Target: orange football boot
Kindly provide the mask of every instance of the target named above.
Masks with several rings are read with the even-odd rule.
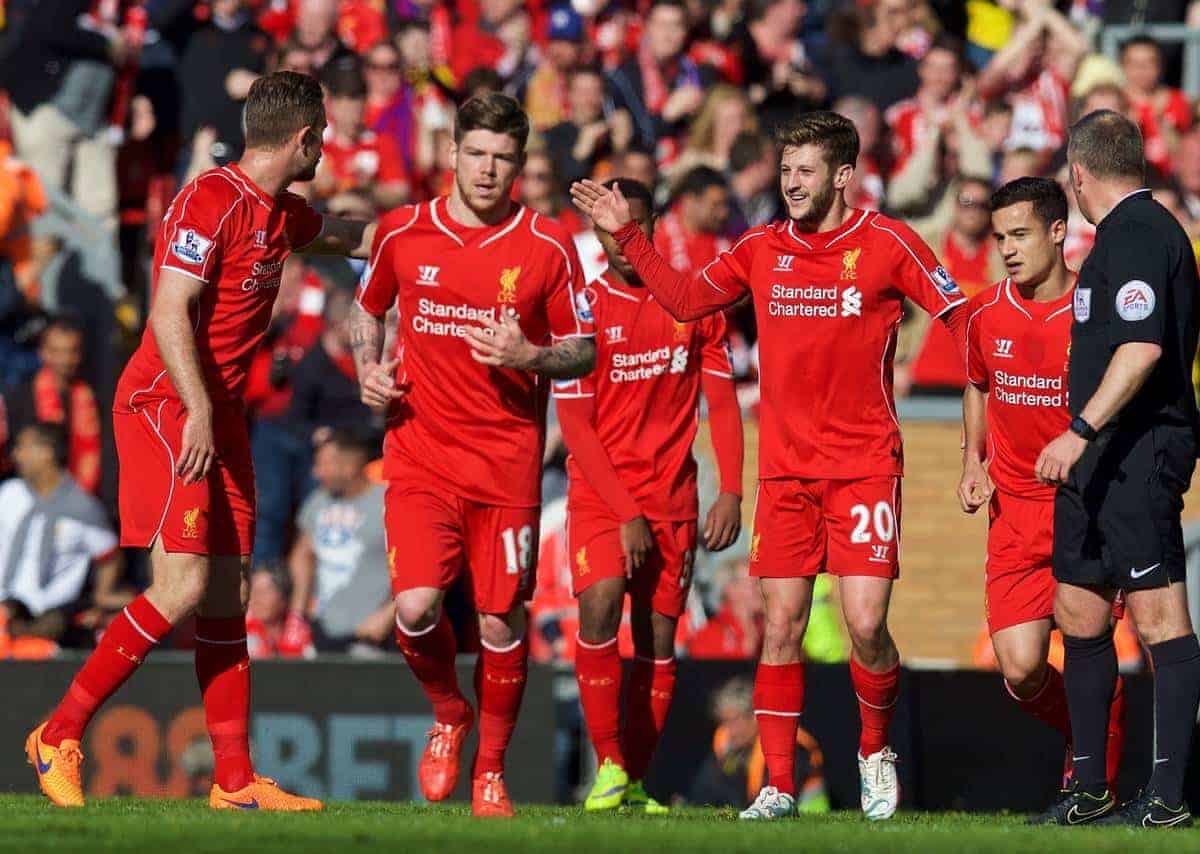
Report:
[[[435,802],[444,800],[452,794],[458,781],[462,748],[474,722],[474,713],[468,705],[468,716],[465,722],[456,725],[436,722],[427,734],[428,741],[420,760],[418,771],[418,778],[422,793],[428,801]]]
[[[57,748],[44,743],[40,738],[47,722],[43,722],[28,735],[25,745],[27,761],[34,767],[40,789],[57,807],[83,807],[85,802],[82,786],[80,768],[83,758],[78,741],[64,739]]]
[[[472,803],[472,811],[474,816],[482,818],[512,818],[514,814],[513,806],[508,796],[502,775],[496,772],[486,772],[473,780]]]
[[[214,783],[210,793],[209,806],[214,809],[262,810],[271,811],[319,811],[324,809],[321,801],[290,794],[281,789],[274,780],[256,774],[252,783],[232,793],[227,793]]]

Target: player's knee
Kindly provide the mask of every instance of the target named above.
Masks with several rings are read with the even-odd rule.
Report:
[[[845,614],[847,631],[855,648],[862,650],[875,650],[883,645],[886,637],[886,624],[883,613],[874,609],[861,609]]]
[[[513,615],[479,614],[479,621],[480,638],[483,643],[494,649],[505,649],[522,638],[524,626],[522,621],[514,620]]]
[[[396,614],[397,622],[403,630],[411,634],[430,629],[440,618],[441,614],[440,599],[435,596],[429,596],[423,591],[405,591],[395,596]]]
[[[783,652],[798,647],[802,643],[806,622],[804,616],[789,609],[779,608],[777,609],[767,609],[764,619],[764,646],[776,652]]]
[[[1018,654],[999,661],[1001,672],[1013,693],[1022,698],[1030,697],[1034,693],[1042,686],[1045,676],[1046,660],[1031,654]]]
[[[607,642],[617,635],[622,615],[623,598],[604,598],[590,597],[586,600],[581,597],[580,604],[580,620],[579,631],[580,637],[585,643],[594,644]]]

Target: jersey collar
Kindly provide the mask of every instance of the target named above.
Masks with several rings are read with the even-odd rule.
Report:
[[[1151,189],[1143,187],[1130,192],[1121,197],[1100,222],[1096,226],[1098,230],[1127,200],[1144,193],[1151,193]]]
[[[440,196],[430,202],[431,217],[436,227],[464,247],[469,242],[478,239],[482,240],[481,247],[489,243],[494,239],[512,230],[525,216],[530,214],[522,204],[514,203],[508,216],[497,224],[478,227],[470,227],[458,222],[448,213],[448,196]]]
[[[805,233],[795,227],[795,221],[789,219],[787,226],[788,234],[795,240],[809,250],[829,248],[844,237],[858,229],[870,215],[870,211],[850,208],[848,218],[838,227],[825,232]]]
[[[274,206],[276,199],[269,195],[260,187],[240,168],[236,162],[230,162],[224,168],[233,174],[239,181],[243,185],[261,201],[270,207]]]

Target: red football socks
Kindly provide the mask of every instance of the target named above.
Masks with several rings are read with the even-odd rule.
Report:
[[[1067,699],[1062,674],[1052,666],[1048,666],[1046,675],[1042,686],[1031,698],[1020,698],[1014,694],[1010,685],[1005,681],[1005,688],[1022,710],[1033,717],[1043,722],[1061,734],[1069,741],[1071,736],[1070,720],[1067,707]]]
[[[850,663],[851,680],[857,696],[861,718],[860,753],[865,758],[879,751],[888,744],[888,729],[894,713],[899,691],[899,664],[884,672],[876,673],[868,670],[851,656]]]
[[[1124,719],[1125,701],[1122,676],[1118,675],[1116,679],[1113,698],[1110,706],[1110,710],[1106,748],[1106,777],[1111,791],[1115,791],[1115,786],[1119,772],[1125,733],[1125,724]]]
[[[206,716],[206,722],[214,753],[214,782],[227,793],[235,792],[252,783],[254,779],[249,749],[248,730],[250,695],[249,661],[244,616],[220,618],[196,617],[195,669],[201,692]]]
[[[676,673],[676,659],[650,659],[638,656],[634,659],[626,700],[626,719],[623,745],[627,772],[631,780],[642,780],[649,766],[669,713],[673,697]]]
[[[478,777],[487,772],[503,773],[504,756],[517,720],[526,680],[528,667],[528,643],[524,637],[507,647],[498,649],[482,642],[475,673],[475,684],[479,715],[479,746],[472,777]]]
[[[606,643],[591,645],[577,638],[576,659],[576,676],[585,720],[599,764],[609,759],[618,766],[625,767],[620,741],[620,699],[622,678],[621,663],[617,637]]]
[[[469,706],[458,685],[455,663],[457,645],[453,629],[444,612],[437,623],[422,632],[410,634],[397,624],[396,640],[411,670],[432,704],[436,720],[440,723],[457,725],[469,718]]]
[[[760,735],[760,741],[767,769],[767,784],[795,797],[796,789],[794,773],[797,728],[804,701],[804,668],[801,662],[777,665],[760,662],[757,667],[752,698]]]
[[[57,747],[65,739],[80,740],[86,726],[99,707],[126,681],[157,643],[171,631],[171,625],[144,596],[138,596],[116,617],[105,631],[99,644],[75,676],[68,690],[43,731],[42,738],[45,743]]]

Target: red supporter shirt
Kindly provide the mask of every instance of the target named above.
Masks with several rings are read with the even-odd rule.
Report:
[[[1143,135],[1145,156],[1146,161],[1164,175],[1171,174],[1171,156],[1167,143],[1167,139],[1157,113],[1155,99],[1148,99],[1132,106]],[[1186,133],[1192,125],[1191,106],[1186,96],[1179,90],[1167,87],[1163,96],[1165,100],[1162,116],[1176,134]]]
[[[967,384],[961,349],[948,329],[943,324],[930,324],[912,366],[912,382],[925,386],[944,386],[962,388]],[[970,297],[987,287],[991,278],[992,241],[984,238],[974,250],[959,244],[952,232],[948,232],[941,248],[940,257],[948,273],[960,286],[965,296]]]
[[[392,138],[369,130],[362,132],[353,145],[343,145],[332,136],[324,143],[322,158],[327,167],[331,168],[336,179],[338,191],[360,188],[367,188],[374,184],[387,184],[408,181],[401,150]]]
[[[591,306],[597,331],[595,372],[583,379],[555,382],[553,396],[559,400],[593,396],[595,405],[594,428],[620,480],[636,501],[642,516],[656,520],[689,521],[698,517],[697,467],[691,451],[696,436],[702,372],[728,381],[731,395],[733,374],[727,349],[725,319],[718,313],[689,324],[676,322],[645,287],[631,288],[603,275],[584,291]],[[568,458],[569,503],[573,513],[583,509],[605,516],[614,513],[587,480],[575,456]],[[740,464],[731,484],[722,483],[724,491],[740,493]]]
[[[678,317],[698,317],[752,294],[759,328],[760,389],[760,478],[854,479],[903,473],[901,436],[893,400],[893,361],[904,296],[937,317],[966,300],[924,242],[905,224],[875,212],[852,210],[843,225],[826,233],[800,233],[791,221],[776,222],[747,232],[729,252],[723,252],[702,271],[699,280],[672,276],[633,223],[617,232],[624,253],[659,298]]]
[[[654,239],[655,247],[674,269],[682,273],[690,273],[700,270],[712,260],[714,256],[730,248],[731,242],[722,236],[699,232],[692,232],[687,230],[677,210],[672,210],[663,215],[656,224]]]
[[[242,399],[251,362],[267,330],[280,282],[282,267],[291,250],[312,243],[321,233],[322,219],[302,198],[285,190],[273,198],[253,183],[235,163],[202,173],[182,189],[171,204],[158,231],[152,270],[152,290],[157,288],[160,269],[172,270],[207,284],[192,312],[197,350],[208,393],[214,404],[234,404]],[[140,344],[121,375],[115,398],[117,411],[129,411],[157,399],[179,399],[161,357],[151,328],[147,326]]]
[[[450,218],[445,196],[426,203],[401,207],[382,217],[358,299],[364,311],[381,318],[399,301],[401,380],[412,388],[391,416],[384,448],[384,478],[420,478],[470,500],[497,506],[537,506],[540,502],[540,478],[547,382],[531,372],[489,367],[473,360],[463,334],[483,317],[498,319],[500,310],[516,310],[524,334],[535,344],[593,334],[590,311],[583,297],[580,265],[569,237],[553,222],[517,204],[503,223],[471,229]]]
[[[1008,278],[975,296],[969,305],[967,366],[969,381],[987,395],[987,438],[988,472],[997,490],[1014,496],[1052,500],[1056,488],[1039,483],[1033,475],[1042,448],[1068,428],[1067,381],[1074,288],[1050,303],[1026,300]]]

